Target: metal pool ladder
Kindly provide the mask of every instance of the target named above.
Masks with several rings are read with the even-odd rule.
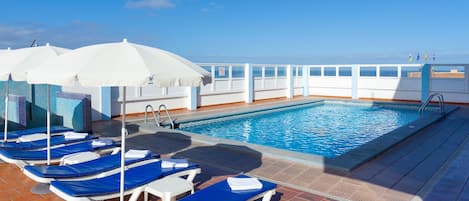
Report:
[[[429,104],[434,97],[436,97],[438,98],[438,102],[440,110],[440,114],[444,114],[445,113],[444,104],[444,98],[442,94],[440,93],[432,93],[427,99],[425,103],[420,106],[418,110],[419,114],[422,115],[425,109]]]
[[[160,104],[158,108],[157,114],[155,114],[155,111],[152,105],[147,105],[145,106],[145,110],[144,117],[145,115],[144,121],[145,125],[147,123],[148,115],[148,109],[152,109],[150,110],[153,116],[154,121],[155,121],[157,126],[160,127],[161,127],[160,121],[162,108],[163,108],[165,112],[171,126],[170,128],[174,129],[175,127],[174,122],[171,117],[167,108],[166,105],[162,104]]]

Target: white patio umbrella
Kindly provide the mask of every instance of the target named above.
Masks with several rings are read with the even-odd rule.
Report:
[[[124,41],[119,43],[110,43],[87,46],[69,52],[49,61],[44,63],[35,70],[28,72],[28,82],[32,84],[37,84],[44,83],[58,85],[73,85],[77,83],[90,87],[119,86],[123,86],[122,104],[121,151],[125,152],[125,138],[127,131],[125,127],[126,101],[126,86],[143,86],[149,84],[154,84],[159,87],[182,86],[199,86],[204,84],[210,82],[210,74],[199,66],[181,57],[170,52],[155,48],[131,43],[124,39]],[[121,157],[120,200],[123,200],[124,192],[124,153]]]
[[[45,61],[46,61],[70,50],[53,46],[51,47],[48,43],[44,46],[23,48],[14,50],[10,50],[4,51],[0,53],[0,81],[6,81],[5,88],[5,116],[4,137],[4,141],[8,140],[7,139],[8,125],[8,106],[9,84],[8,82],[10,79],[14,81],[26,81],[26,75],[29,70],[36,67]],[[47,135],[50,136],[50,101],[48,95],[47,108]],[[49,164],[50,156],[50,152],[48,148],[47,156]],[[48,147],[50,144],[50,140],[48,136]],[[48,91],[50,94],[50,90],[48,86]]]

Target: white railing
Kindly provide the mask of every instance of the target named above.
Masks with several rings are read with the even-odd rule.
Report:
[[[361,98],[409,100],[421,101],[423,96],[422,89],[428,88],[427,94],[434,93],[440,93],[444,95],[447,102],[454,102],[469,103],[469,64],[429,64],[424,67],[433,69],[429,74],[422,73],[423,64],[351,64],[329,65],[306,65],[272,64],[217,63],[200,63],[199,65],[211,72],[213,78],[211,83],[200,88],[195,99],[187,96],[191,96],[185,88],[158,88],[153,86],[128,88],[127,94],[135,94],[129,100],[128,109],[130,113],[139,113],[148,103],[159,104],[164,103],[169,109],[186,108],[188,101],[197,100],[197,106],[203,106],[239,102],[249,102],[250,97],[253,101],[263,99],[285,97],[293,95],[311,95],[345,97],[360,99]],[[118,106],[120,98],[116,98],[112,104],[116,111],[112,110],[113,116],[118,114]],[[289,80],[288,72],[292,74],[292,81]],[[252,97],[246,95],[252,92]],[[245,79],[252,79],[251,83]],[[252,75],[246,78],[245,75]],[[119,96],[120,93],[112,96]]]

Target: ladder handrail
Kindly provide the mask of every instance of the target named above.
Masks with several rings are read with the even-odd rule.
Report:
[[[160,104],[158,108],[158,112],[157,119],[158,123],[160,120],[161,112],[161,108],[163,108],[166,113],[167,116],[171,125],[172,130],[173,129],[175,128],[174,123],[172,119],[166,106],[167,105],[161,104]],[[158,125],[159,127],[159,122]]]
[[[432,93],[434,94],[430,94],[430,95],[427,99],[425,103],[420,106],[418,111],[421,116],[422,114],[425,109],[429,104],[434,97],[436,97],[438,98],[438,102],[440,109],[440,114],[444,114],[445,113],[444,104],[444,98],[442,94],[440,93]]]
[[[152,109],[151,110],[151,112],[153,116],[153,118],[156,123],[158,127],[160,126],[159,121],[158,121],[153,107],[151,106],[153,105],[147,105],[145,106],[144,121],[145,125],[147,123],[148,113],[147,115],[148,111],[148,108]]]

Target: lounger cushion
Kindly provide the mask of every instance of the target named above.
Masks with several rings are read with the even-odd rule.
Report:
[[[50,185],[72,197],[81,197],[96,196],[117,193],[120,191],[120,172],[109,176],[90,180],[74,181],[52,181]],[[149,183],[158,179],[181,171],[197,168],[199,167],[195,164],[191,164],[186,168],[161,168],[161,161],[155,162],[132,168],[125,171],[125,190],[132,189]]]
[[[33,141],[27,142],[0,142],[0,149],[5,150],[19,150],[38,149],[47,147],[47,139],[42,139],[40,140]],[[51,146],[55,146],[56,145],[74,143],[89,140],[97,138],[89,135],[84,138],[80,139],[66,139],[65,136],[61,135],[56,135],[58,136],[52,136],[50,142]]]
[[[71,165],[59,166],[25,166],[23,171],[27,171],[39,177],[46,178],[54,178],[59,179],[79,177],[88,176],[115,169],[120,167],[120,160],[121,154],[119,153],[117,154],[104,156],[94,160],[84,162]],[[160,155],[154,155],[150,154],[142,158],[138,158],[126,159],[126,165],[153,158],[158,158]]]
[[[99,150],[108,148],[115,147],[114,143],[107,145],[99,147],[92,147],[92,141],[86,141],[80,143],[68,145],[62,147],[52,148],[50,153],[51,159],[57,159],[69,154],[71,154],[79,152]],[[47,160],[47,150],[0,150],[0,154],[8,158],[16,160]]]
[[[234,191],[228,186],[227,180],[223,180],[223,181],[216,183],[201,190],[191,195],[180,200],[181,201],[221,201],[219,200],[228,201],[245,201],[250,199],[262,193],[276,188],[276,184],[266,181],[260,180],[263,186],[261,189],[252,190]],[[238,175],[237,178],[247,178],[250,176],[242,175]]]
[[[37,133],[46,133],[47,131],[47,127],[35,127],[37,128],[22,129],[24,130],[9,131],[7,134],[8,139],[15,139],[20,137],[24,135],[32,134]],[[53,133],[57,133],[61,132],[74,131],[72,130],[74,129],[61,126],[51,126],[50,130],[52,134]]]

